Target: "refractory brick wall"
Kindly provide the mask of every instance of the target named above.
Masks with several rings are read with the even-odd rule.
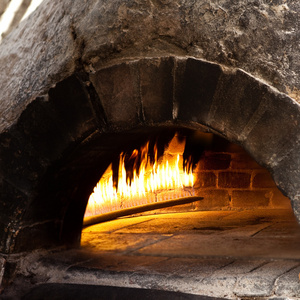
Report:
[[[214,150],[204,151],[203,156],[195,170],[197,177],[194,187],[196,194],[205,198],[201,201],[196,203],[195,209],[200,210],[210,210],[219,209],[226,210],[230,209],[235,210],[240,210],[258,208],[290,208],[290,203],[289,199],[283,196],[275,184],[269,172],[264,168],[257,164],[243,148],[230,142],[226,147]]]

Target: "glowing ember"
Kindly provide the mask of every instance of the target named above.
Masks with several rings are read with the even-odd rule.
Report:
[[[85,217],[108,212],[115,210],[159,201],[172,199],[180,197],[194,195],[193,191],[194,177],[191,169],[190,173],[185,172],[182,167],[183,166],[182,157],[185,145],[185,141],[181,141],[175,136],[170,143],[163,156],[158,161],[157,156],[157,150],[155,147],[154,159],[154,163],[150,163],[150,159],[148,152],[149,142],[139,150],[134,150],[129,159],[134,160],[140,153],[140,164],[139,168],[133,168],[133,173],[130,179],[126,171],[124,160],[125,155],[121,152],[118,176],[118,183],[116,188],[113,183],[113,178],[112,165],[109,166],[96,186],[93,193],[90,196],[86,210]]]

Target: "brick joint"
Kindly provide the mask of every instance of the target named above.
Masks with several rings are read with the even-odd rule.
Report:
[[[197,195],[204,196],[205,200],[197,205],[196,209],[214,209],[218,208],[224,210],[238,209],[265,208],[286,208],[290,206],[290,202],[288,198],[284,197],[278,189],[269,172],[261,166],[242,149],[237,152],[234,147],[232,152],[221,152],[205,151],[202,158],[195,170],[196,174],[196,181],[194,187]]]

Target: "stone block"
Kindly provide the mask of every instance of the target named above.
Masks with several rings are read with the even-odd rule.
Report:
[[[253,191],[251,190],[233,190],[232,193],[232,207],[235,208],[249,208],[251,207],[256,208],[261,207],[265,207],[269,206],[270,202],[270,199],[272,195],[270,191],[268,190],[258,190]]]
[[[300,266],[292,268],[290,270],[280,276],[276,281],[275,290],[275,294],[278,296],[285,297],[282,299],[290,299],[290,297],[296,297],[298,298],[300,294],[300,286],[299,282]]]
[[[274,189],[272,189],[272,196],[271,203],[272,207],[276,208],[291,209],[291,201],[286,197],[276,188]]]
[[[196,189],[216,187],[216,174],[215,174],[212,172],[201,172],[195,174],[196,178],[194,185],[195,190]]]
[[[13,247],[13,251],[16,253],[26,251],[30,251],[36,249],[43,248],[45,249],[60,246],[61,240],[60,241],[61,230],[60,226],[57,222],[53,221],[49,221],[38,224],[32,225],[27,227],[19,228],[18,234],[16,235]]]
[[[98,95],[100,101],[105,113],[108,123],[113,126],[118,128],[129,127],[138,124],[143,118],[139,87],[137,65],[134,63],[124,63],[103,69],[100,70],[94,74],[90,75],[90,79]]]
[[[250,184],[251,174],[247,173],[239,172],[220,172],[218,175],[218,187],[223,188],[249,188]]]
[[[19,133],[14,133],[20,140],[22,137],[22,145],[24,142],[27,147],[31,147],[36,152],[36,156],[44,158],[46,160],[52,161],[58,158],[74,139],[65,127],[63,120],[63,116],[56,115],[51,103],[43,99],[39,99],[32,102],[22,114],[16,127],[16,129]],[[64,113],[67,115],[71,112],[65,111]],[[66,119],[72,117],[66,115]]]
[[[173,119],[173,76],[174,62],[173,58],[158,58],[156,59],[144,59],[140,61],[138,66],[140,79],[140,88],[143,114],[146,122],[155,123]]]
[[[208,189],[203,190],[199,189],[200,190],[196,190],[196,196],[200,196],[205,198],[204,199],[200,201],[195,203],[195,209],[198,210],[212,210],[217,209],[215,210],[225,209],[229,207],[230,203],[229,195],[227,190],[216,189],[212,189],[208,190]]]
[[[234,290],[235,294],[240,297],[265,297],[269,297],[273,296],[273,292],[274,288],[278,285],[278,280],[281,275],[285,276],[284,274],[288,272],[292,268],[296,267],[296,262],[292,261],[274,261],[263,265],[245,276],[240,278],[237,283]],[[291,293],[287,296],[293,296]],[[285,280],[285,284],[287,285],[287,281]]]
[[[245,135],[244,148],[254,157],[257,162],[270,167],[277,166],[295,146],[295,145],[300,139],[300,132],[299,128],[300,120],[300,106],[287,96],[286,95],[277,93],[269,88],[267,99],[265,98],[263,111],[248,127],[248,131]]]
[[[97,126],[104,126],[103,115],[98,115],[100,114],[96,101],[100,101],[96,96],[96,92],[94,89],[92,84],[88,81],[88,77],[80,74],[74,75],[57,84],[54,88],[50,89],[49,94],[49,99],[47,105],[45,105],[48,112],[52,112],[56,122],[60,127],[60,131],[66,131],[74,140],[81,139],[89,134],[97,128]]]
[[[260,172],[255,174],[253,178],[252,185],[253,188],[275,188],[276,186],[276,185],[270,173],[266,171],[267,172]]]
[[[295,214],[300,223],[300,197],[299,193],[300,189],[300,169],[299,171],[300,157],[299,155],[300,151],[300,144],[294,143],[290,151],[280,163],[273,168],[273,177],[276,184],[284,194],[288,196],[291,201],[292,206]]]
[[[256,169],[260,169],[262,168],[250,155],[245,152],[243,153],[233,153],[231,156],[231,169],[247,169],[251,170]]]
[[[178,111],[178,120],[198,122],[204,124],[208,124],[208,116],[218,82],[220,76],[222,72],[221,67],[215,64],[191,58],[186,59],[188,60],[181,60],[177,61],[177,68],[175,74],[175,88],[176,92],[175,97],[175,101]]]
[[[264,96],[267,91],[266,86],[255,79],[255,78],[241,70],[237,70],[236,72],[222,74],[220,77],[219,83],[216,91],[210,113],[210,126],[219,131],[225,133],[226,136],[233,140],[237,140],[255,114],[257,114],[261,103],[265,101]]]

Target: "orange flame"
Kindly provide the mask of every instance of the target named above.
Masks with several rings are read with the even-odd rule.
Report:
[[[159,201],[172,199],[180,197],[193,195],[194,176],[191,171],[188,173],[182,169],[182,155],[186,141],[180,142],[175,135],[170,143],[168,148],[161,159],[157,160],[157,149],[155,149],[155,156],[153,165],[150,162],[150,158],[148,155],[148,149],[149,143],[140,149],[141,159],[138,175],[136,169],[138,168],[133,168],[133,175],[131,180],[127,179],[124,158],[124,154],[121,152],[118,174],[118,181],[117,188],[113,186],[112,165],[109,166],[96,186],[93,192],[90,196],[86,210],[85,217],[98,214],[104,213],[115,210]],[[139,152],[135,149],[129,158],[134,158],[138,156]]]

